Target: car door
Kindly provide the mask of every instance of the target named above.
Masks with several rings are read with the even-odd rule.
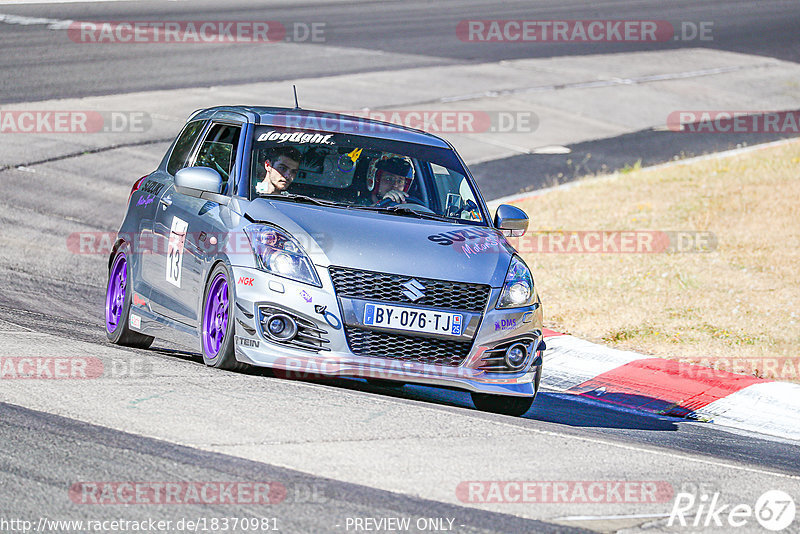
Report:
[[[178,136],[170,151],[166,167],[151,175],[144,185],[152,195],[151,212],[146,224],[140,229],[141,239],[139,265],[140,269],[139,274],[143,286],[147,288],[147,298],[151,296],[153,286],[157,285],[163,275],[160,267],[160,259],[157,254],[162,243],[156,239],[153,233],[156,216],[166,207],[160,202],[173,183],[175,172],[187,165],[201,136],[208,121],[204,120],[189,121]]]
[[[160,206],[154,221],[153,235],[156,250],[154,254],[154,283],[150,298],[153,310],[162,315],[190,326],[196,326],[200,314],[205,272],[208,263],[214,256],[214,240],[220,239],[221,218],[226,207],[214,201],[187,195],[177,191],[173,181],[159,199]],[[186,166],[205,166],[216,170],[223,178],[222,193],[226,191],[234,173],[237,151],[241,142],[242,124],[212,121],[205,131],[202,139]]]

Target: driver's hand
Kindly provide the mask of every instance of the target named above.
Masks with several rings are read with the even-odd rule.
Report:
[[[382,200],[388,199],[394,202],[399,203],[405,203],[408,194],[402,191],[396,190],[391,190],[383,196]]]

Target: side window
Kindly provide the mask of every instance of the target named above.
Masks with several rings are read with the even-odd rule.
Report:
[[[169,174],[174,175],[177,171],[186,166],[187,159],[194,145],[197,138],[202,130],[204,121],[194,121],[186,125],[179,136],[170,156],[167,167]]]
[[[440,203],[444,208],[445,215],[458,218],[464,220],[481,221],[482,219],[476,198],[465,176],[459,173],[431,162],[431,168],[433,172]]]
[[[216,170],[222,177],[223,183],[227,182],[235,162],[241,130],[241,126],[222,124],[215,124],[210,129],[200,148],[194,166],[204,166]]]

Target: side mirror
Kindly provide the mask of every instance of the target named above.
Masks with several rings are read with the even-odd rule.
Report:
[[[197,166],[199,167],[189,167],[181,169],[175,174],[175,188],[177,192],[184,195],[213,201],[226,206],[230,201],[230,197],[220,194],[222,188],[223,182],[221,175],[215,170],[207,167]]]
[[[207,167],[186,167],[178,171],[175,176],[175,182],[176,188],[192,190],[200,192],[209,192],[219,194],[222,183],[222,179],[220,175],[217,171]],[[192,195],[191,192],[185,192],[191,196],[201,196],[198,194]]]
[[[497,208],[494,221],[495,227],[504,231],[503,233],[512,237],[518,237],[523,236],[528,227],[529,221],[527,214],[522,210],[514,206],[506,204],[502,204]]]

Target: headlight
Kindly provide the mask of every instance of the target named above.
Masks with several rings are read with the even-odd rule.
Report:
[[[535,297],[534,284],[532,276],[527,266],[518,256],[513,256],[496,308],[514,308],[527,306],[533,304]]]
[[[296,241],[288,234],[272,226],[261,224],[251,224],[243,229],[248,237],[260,269],[279,276],[321,287],[320,282],[309,258]]]

